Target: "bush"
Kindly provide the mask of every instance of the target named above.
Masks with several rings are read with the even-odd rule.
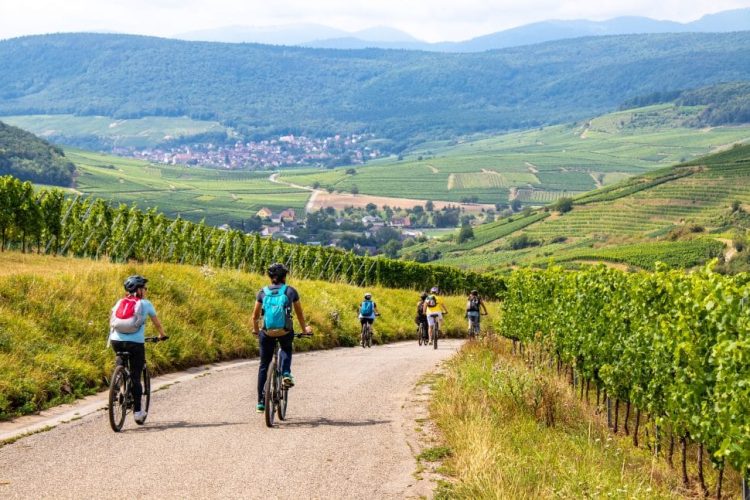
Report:
[[[552,206],[552,208],[560,213],[566,213],[572,210],[573,206],[573,199],[568,197],[562,197],[557,200]]]

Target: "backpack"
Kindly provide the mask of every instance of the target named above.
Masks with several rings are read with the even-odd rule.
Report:
[[[427,298],[426,303],[427,307],[432,308],[436,307],[437,305],[437,298],[433,295],[431,295]]]
[[[263,288],[264,296],[262,304],[264,321],[264,330],[266,334],[272,337],[284,336],[292,330],[291,325],[290,307],[289,300],[286,294],[287,285],[282,285],[280,288],[271,290],[268,286]]]
[[[365,317],[371,317],[373,313],[373,302],[370,300],[366,300],[362,302],[360,309],[360,316]]]
[[[135,333],[142,327],[145,322],[145,316],[142,312],[141,298],[129,295],[119,300],[113,309],[110,320],[110,325],[111,329],[120,334],[130,334]]]
[[[468,302],[468,306],[467,311],[474,312],[479,312],[480,310],[480,301],[479,297],[471,297]]]

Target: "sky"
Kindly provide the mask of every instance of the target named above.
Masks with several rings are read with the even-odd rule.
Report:
[[[177,0],[0,0],[0,39],[30,34],[78,31],[105,31],[162,36],[169,36],[189,31],[233,25],[264,26],[303,23],[316,23],[350,31],[376,26],[392,26],[428,42],[463,40],[517,26],[547,19],[581,19],[602,20],[625,15],[635,15],[682,22],[695,20],[706,14],[732,9],[750,7],[750,0],[485,0]]]

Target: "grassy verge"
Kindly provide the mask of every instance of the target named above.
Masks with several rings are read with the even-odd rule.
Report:
[[[267,282],[263,276],[234,271],[165,264],[137,264],[115,265],[103,262],[5,252],[0,254],[0,420],[35,411],[93,393],[103,388],[113,365],[113,353],[105,347],[108,327],[109,310],[122,293],[121,283],[129,274],[140,273],[150,278],[149,293],[170,338],[168,342],[148,347],[147,356],[153,372],[162,373],[210,362],[257,355],[257,343],[251,332],[250,318],[255,292]],[[358,334],[357,307],[365,290],[352,286],[320,281],[298,281],[291,278],[290,283],[299,289],[306,315],[316,332],[312,339],[296,342],[297,350],[321,349],[355,344]],[[416,337],[413,318],[418,295],[414,292],[373,287],[372,292],[382,315],[375,325],[375,342],[380,343]],[[465,327],[462,315],[464,298],[446,297],[447,307],[454,312],[445,318],[448,334],[461,334]]]
[[[446,445],[451,452],[445,463],[452,480],[439,486],[438,496],[448,498],[582,498],[597,497],[640,498],[675,498],[694,495],[698,492],[680,490],[680,474],[669,467],[663,459],[656,459],[646,450],[632,447],[629,438],[611,435],[602,419],[594,414],[593,409],[578,400],[563,380],[549,371],[529,368],[518,358],[511,356],[505,342],[467,345],[449,364],[446,376],[438,383],[431,411],[445,437]],[[730,484],[726,484],[725,493],[731,497]]]

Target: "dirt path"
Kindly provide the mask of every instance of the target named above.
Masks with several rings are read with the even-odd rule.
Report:
[[[525,164],[530,172],[536,175],[537,174],[539,173],[538,167],[535,165],[529,162],[525,162]]]
[[[0,448],[0,497],[5,498],[336,498],[403,498],[424,495],[413,475],[417,465],[409,447],[415,423],[405,411],[419,377],[453,354],[461,342],[445,340],[437,351],[408,342],[369,349],[351,348],[296,355],[293,365],[298,384],[291,392],[288,420],[272,430],[266,427],[261,415],[254,414],[257,362],[250,362],[178,383],[153,394],[151,412],[146,426],[137,427],[130,417],[122,434],[113,434],[102,411]]]
[[[305,206],[305,212],[308,213],[312,212],[315,208],[315,200],[322,191],[307,186],[303,186],[296,184],[284,181],[278,180],[279,173],[275,173],[270,175],[268,180],[271,182],[288,186],[303,190],[310,191],[311,195],[308,200]]]

